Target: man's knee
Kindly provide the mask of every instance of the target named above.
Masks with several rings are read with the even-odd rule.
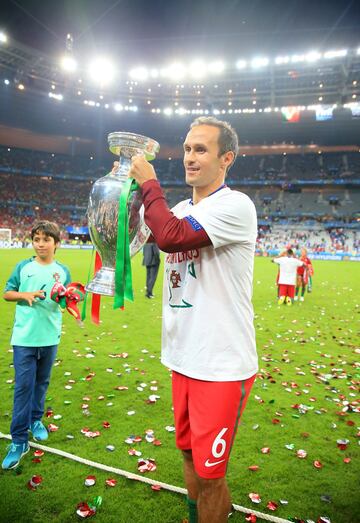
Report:
[[[221,489],[227,486],[225,477],[221,478],[206,478],[198,477],[199,490],[205,495],[211,495],[214,493],[218,493],[222,490]]]

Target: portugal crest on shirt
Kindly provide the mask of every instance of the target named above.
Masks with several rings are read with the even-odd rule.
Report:
[[[173,288],[178,288],[180,287],[179,283],[181,280],[181,278],[180,273],[175,270],[172,270],[169,276],[169,279]]]

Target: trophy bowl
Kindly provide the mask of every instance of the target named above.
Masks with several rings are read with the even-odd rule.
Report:
[[[125,132],[113,132],[108,135],[109,150],[119,157],[119,165],[106,175],[95,182],[90,193],[87,212],[89,233],[92,241],[102,261],[102,266],[91,281],[86,285],[86,291],[97,294],[109,296],[115,296],[115,272],[118,225],[119,201],[121,194],[128,179],[128,174],[131,164],[131,158],[135,155],[143,154],[148,161],[153,160],[160,148],[158,142],[150,138],[137,134]],[[142,247],[149,237],[150,229],[145,225],[141,190],[138,188],[130,192],[127,202],[128,224],[130,256],[134,256]]]

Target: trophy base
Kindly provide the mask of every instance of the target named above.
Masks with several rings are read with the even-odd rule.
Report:
[[[114,296],[115,292],[115,270],[111,268],[105,267],[103,266],[95,275],[92,281],[87,284],[85,288],[86,291],[92,293],[107,296]]]

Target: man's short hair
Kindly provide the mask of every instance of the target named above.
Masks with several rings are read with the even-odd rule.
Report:
[[[60,242],[60,231],[59,227],[56,223],[45,220],[42,220],[37,222],[33,225],[31,232],[31,237],[32,241],[35,235],[40,232],[43,232],[45,236],[49,236],[53,238],[56,244]]]
[[[235,130],[228,122],[220,120],[214,117],[210,116],[211,117],[198,117],[191,123],[190,128],[191,129],[194,127],[201,125],[207,125],[216,127],[220,130],[218,139],[219,151],[219,157],[228,151],[232,151],[234,154],[234,160],[229,166],[227,170],[233,165],[236,159],[239,149],[238,138],[237,134]]]
[[[293,250],[292,249],[288,249],[287,252],[287,253],[289,256],[293,256],[294,254]]]

